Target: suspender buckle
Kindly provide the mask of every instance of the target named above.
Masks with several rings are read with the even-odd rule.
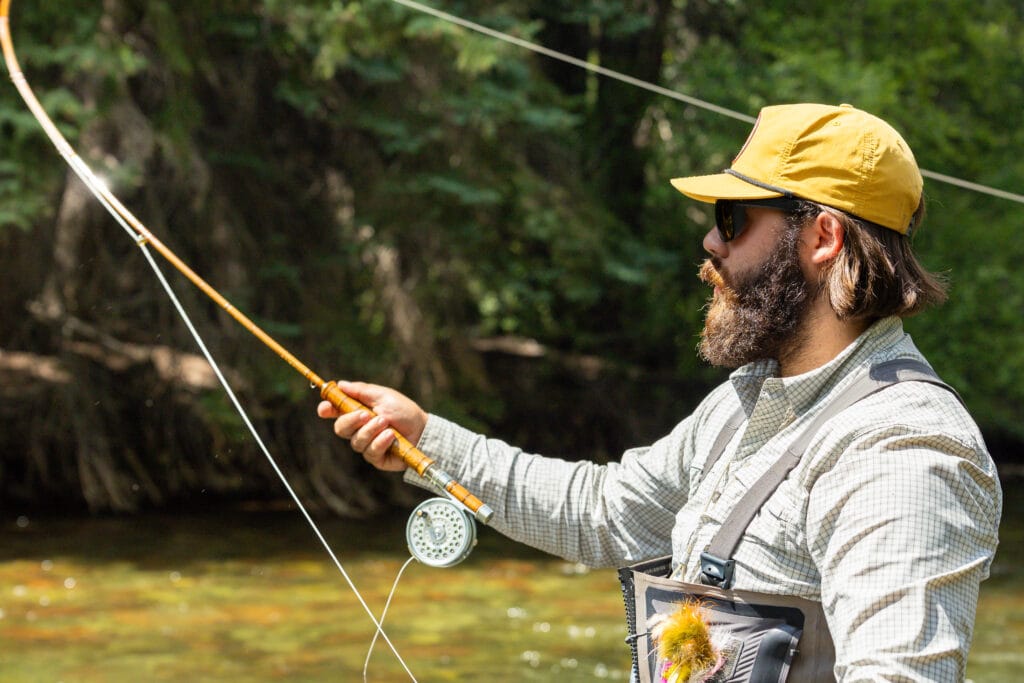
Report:
[[[726,560],[705,552],[700,553],[701,575],[701,583],[718,587],[724,589],[728,589],[732,587],[734,575],[735,560],[731,559]]]

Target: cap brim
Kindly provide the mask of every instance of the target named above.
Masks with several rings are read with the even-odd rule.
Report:
[[[720,199],[766,199],[784,196],[782,193],[776,192],[754,185],[728,173],[710,175],[685,177],[671,179],[671,184],[680,192],[689,197],[702,202],[712,203]]]

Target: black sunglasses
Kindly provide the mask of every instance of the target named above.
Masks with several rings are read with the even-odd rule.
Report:
[[[771,208],[781,210],[787,213],[793,213],[801,207],[802,200],[786,197],[781,197],[772,199],[756,200],[733,200],[721,199],[715,201],[715,219],[720,238],[725,243],[739,236],[747,226],[746,207],[750,206]]]

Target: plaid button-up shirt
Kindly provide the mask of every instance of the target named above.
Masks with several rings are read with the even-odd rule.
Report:
[[[838,680],[962,681],[973,628],[980,580],[986,579],[997,543],[1001,496],[996,470],[974,421],[952,392],[925,382],[903,382],[870,396],[832,418],[817,432],[800,463],[755,516],[736,550],[735,588],[798,596],[822,602],[836,648],[836,673]],[[897,358],[923,359],[896,317],[878,322],[830,363],[800,376],[780,378],[775,362],[758,362],[738,369],[669,434],[651,446],[627,451],[619,462],[603,466],[541,457],[468,431],[432,414],[419,447],[496,511],[492,526],[512,538],[560,556],[594,566],[617,566],[672,553],[678,579],[697,581],[700,555],[737,501],[863,367]],[[703,472],[703,464],[723,425],[741,404],[748,417],[711,471]]]

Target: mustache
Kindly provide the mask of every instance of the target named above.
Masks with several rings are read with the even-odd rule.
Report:
[[[722,271],[720,260],[712,256],[704,261],[700,267],[698,276],[701,281],[714,288],[715,292],[708,298],[707,305],[711,307],[720,306],[737,307],[743,305],[742,285],[739,290],[733,286]]]
[[[698,276],[701,281],[713,287],[717,287],[721,289],[725,289],[729,288],[719,270],[720,264],[716,258],[707,258],[701,265],[699,269]]]

